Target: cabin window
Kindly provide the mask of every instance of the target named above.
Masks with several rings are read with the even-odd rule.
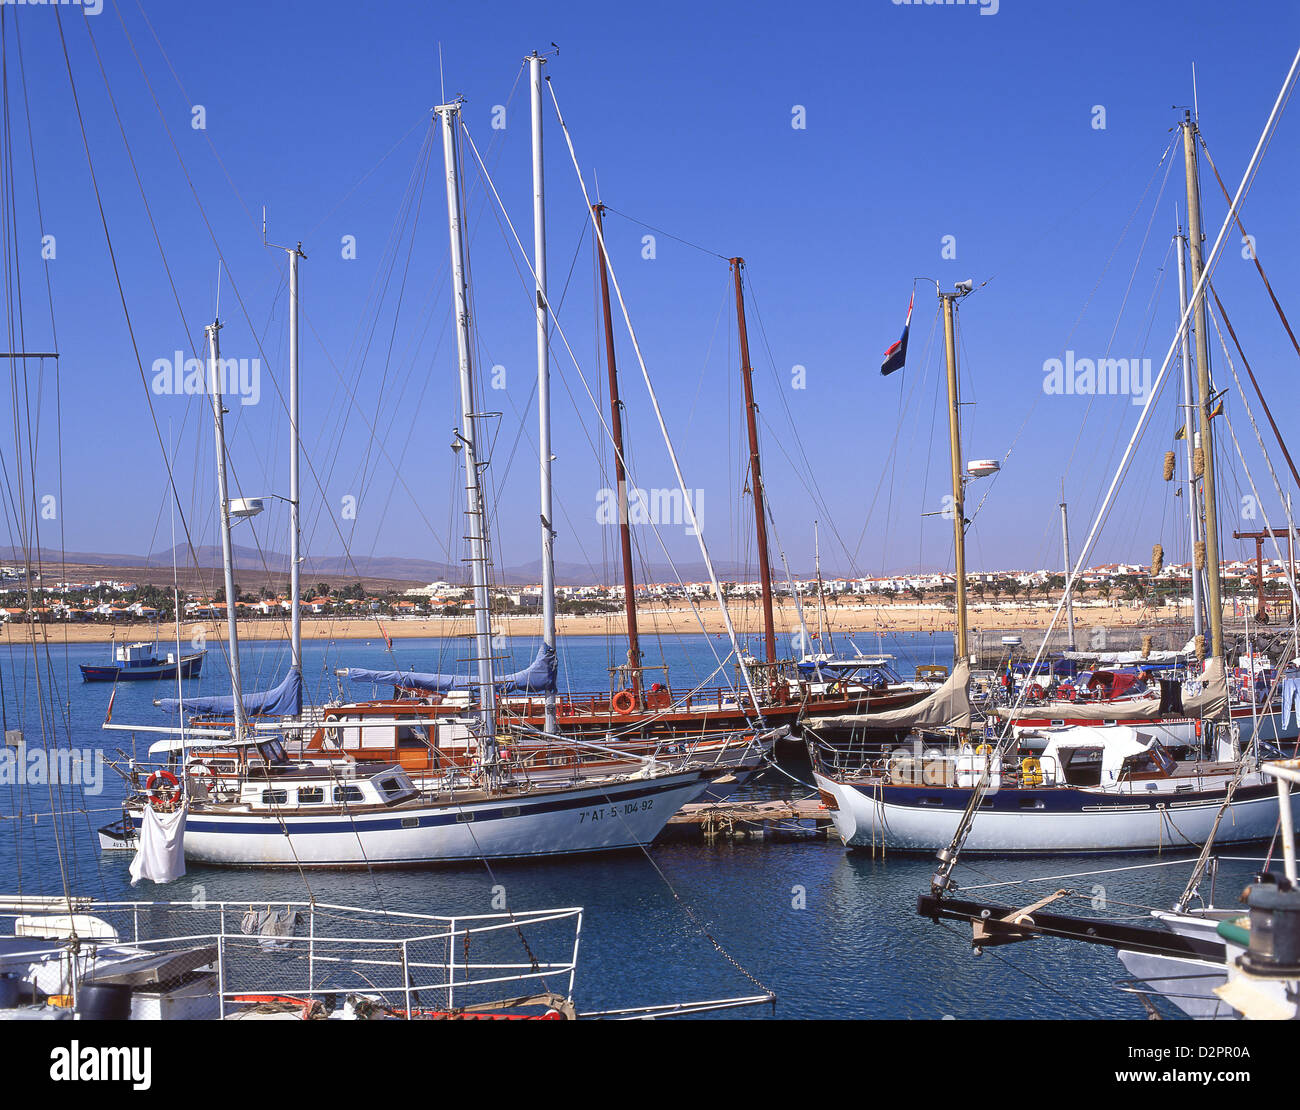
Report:
[[[411,748],[421,749],[429,747],[426,731],[421,727],[402,726],[397,729],[397,748]]]
[[[261,797],[262,805],[282,805],[287,803],[289,793],[285,790],[263,790]]]
[[[360,787],[351,785],[335,787],[334,792],[334,802],[361,801],[363,798],[363,793]]]
[[[324,787],[301,787],[297,793],[297,799],[299,804],[307,804],[322,803],[324,800]]]

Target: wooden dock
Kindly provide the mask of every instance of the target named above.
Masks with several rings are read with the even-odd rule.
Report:
[[[674,839],[734,840],[765,839],[789,841],[832,838],[836,836],[828,813],[817,798],[799,800],[764,800],[746,801],[730,800],[721,802],[688,804],[668,822],[663,837]]]

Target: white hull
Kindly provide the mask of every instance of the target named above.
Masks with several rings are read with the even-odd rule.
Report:
[[[1116,852],[1200,847],[1208,838],[1223,801],[1222,791],[1190,799],[1164,794],[1159,799],[1138,794],[1120,796],[1064,787],[1037,791],[1009,790],[991,794],[994,803],[1009,802],[1017,807],[1000,810],[980,809],[962,849],[966,852],[993,854],[1060,852]],[[842,841],[848,846],[933,853],[948,847],[957,829],[968,792],[949,788],[853,786],[814,773],[818,788],[835,803],[829,814]],[[1276,791],[1270,787],[1260,787],[1254,775],[1247,777],[1216,832],[1217,844],[1268,839],[1277,823]],[[1017,802],[1046,798],[1051,794],[1071,808],[1020,808]],[[949,797],[947,805],[926,804],[924,798]]]
[[[422,864],[574,854],[634,847],[651,842],[678,809],[700,793],[708,783],[702,772],[690,770],[649,779],[612,782],[563,790],[543,790],[515,797],[505,796],[463,804],[406,805],[349,814],[336,812],[319,815],[207,812],[196,806],[188,816],[184,837],[184,852],[188,861],[221,866],[280,867],[414,866]]]

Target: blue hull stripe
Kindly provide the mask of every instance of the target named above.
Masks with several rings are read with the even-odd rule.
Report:
[[[417,818],[401,812],[378,814],[358,814],[352,818],[323,819],[297,814],[280,816],[294,834],[333,833],[358,831],[373,832],[415,827],[428,828],[495,820],[567,810],[576,811],[591,807],[652,797],[669,789],[681,788],[682,780],[675,778],[669,781],[587,795],[580,799],[569,798],[514,805],[488,805],[475,803],[460,809],[438,807],[436,812],[423,811]],[[197,832],[284,835],[282,823],[266,820],[274,811],[269,811],[217,819],[198,814],[187,818],[186,829]],[[132,814],[132,824],[138,831],[143,819]],[[473,815],[473,822],[460,820],[460,814]],[[418,823],[414,826],[403,823],[413,819]]]

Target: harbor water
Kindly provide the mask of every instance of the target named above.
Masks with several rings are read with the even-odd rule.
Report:
[[[129,886],[129,853],[99,854],[95,830],[117,816],[124,791],[120,778],[97,760],[144,754],[155,735],[103,730],[112,686],[81,683],[77,665],[106,658],[106,645],[61,645],[53,628],[36,661],[32,647],[12,632],[0,663],[4,724],[11,746],[0,796],[0,893],[74,894],[93,898],[203,900],[249,904],[292,898],[439,915],[578,905],[585,908],[576,992],[580,1011],[760,993],[757,984],[776,993],[776,1006],[735,1012],[731,1017],[941,1019],[1143,1017],[1140,1001],[1117,987],[1125,972],[1109,949],[1050,940],[1007,946],[973,957],[967,932],[916,917],[916,896],[928,888],[933,858],[848,853],[835,839],[678,841],[630,852],[576,859],[400,871],[239,871],[197,867],[167,887]],[[1065,886],[1138,922],[1177,897],[1192,864],[1186,855],[962,861],[954,874],[963,888],[1064,874],[1071,878],[984,890],[992,900],[1019,907]],[[371,641],[307,641],[303,649],[308,700],[359,699],[389,692],[341,684],[334,669],[350,665],[464,671],[465,640],[394,640],[391,652],[379,635]],[[662,653],[675,691],[726,681],[731,672],[727,641],[701,635],[664,643]],[[603,689],[624,645],[597,636],[560,641],[560,690]],[[111,706],[114,725],[166,724],[153,699],[175,695],[175,682],[121,683]],[[888,637],[861,650],[891,652],[904,676],[919,664],[951,660],[951,636],[921,633]],[[274,686],[288,665],[287,643],[249,642],[240,648],[246,689]],[[765,771],[744,790],[766,797],[808,797],[807,765],[792,760],[788,768]],[[50,785],[41,773],[45,735],[79,756],[81,784]],[[222,650],[211,646],[200,679],[185,683],[186,693],[220,693],[229,682]],[[1217,889],[1233,899],[1254,868],[1246,860],[1222,866]],[[524,666],[537,645],[523,638],[501,642],[502,667]]]

